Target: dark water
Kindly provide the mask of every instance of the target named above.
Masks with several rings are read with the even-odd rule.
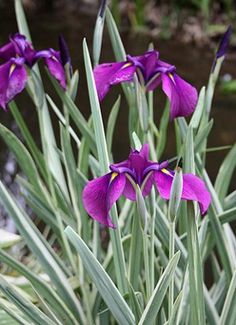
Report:
[[[64,12],[52,13],[36,13],[28,15],[28,20],[35,49],[41,49],[50,47],[57,48],[58,35],[63,34],[69,46],[74,69],[79,69],[80,75],[80,80],[77,103],[83,114],[88,117],[90,113],[85,75],[83,66],[82,47],[82,41],[85,36],[88,44],[91,49],[95,16],[77,12]],[[183,45],[175,42],[152,39],[147,35],[130,33],[122,33],[122,37],[127,53],[134,55],[143,53],[147,48],[150,42],[154,43],[155,48],[159,50],[162,59],[175,65],[179,74],[194,85],[200,90],[202,85],[206,85],[213,57],[214,50],[209,48],[201,49],[188,45]],[[214,125],[209,141],[209,147],[233,144],[236,138],[236,95],[230,95],[224,96],[217,90],[214,100],[212,114]],[[129,151],[130,147],[127,129],[127,105],[122,101],[114,138],[114,156],[117,161],[125,158]],[[10,186],[14,179],[17,169],[12,156],[4,144],[0,141],[0,170],[1,178]],[[27,123],[38,141],[39,137],[36,114],[33,106],[26,94],[18,96],[17,101]],[[17,31],[13,6],[8,8],[8,12],[0,15],[1,21],[0,44],[6,43],[9,34]],[[208,154],[207,167],[210,177],[214,180],[226,151],[217,152]],[[113,102],[121,89],[118,85],[109,94],[102,104],[105,123]],[[108,35],[105,30],[101,62],[115,61]],[[221,74],[229,73],[236,79],[236,54],[231,53],[224,64]],[[163,158],[175,156],[175,140],[173,134],[174,126],[171,122],[169,129],[169,136],[166,150]],[[155,117],[158,124],[164,103],[164,97],[161,91],[155,91]],[[17,133],[17,129],[10,113],[0,112],[1,123],[9,127]],[[51,95],[52,90],[47,80],[45,80],[45,87]],[[231,185],[233,190],[236,186],[235,177]],[[57,123],[54,115],[52,115],[53,120]]]

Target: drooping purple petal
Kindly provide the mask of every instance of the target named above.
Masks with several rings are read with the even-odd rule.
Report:
[[[171,74],[172,73],[162,73],[162,88],[165,93],[168,97],[170,101],[170,112],[171,120],[177,117],[190,115],[194,110],[196,106],[198,97],[197,90],[191,85],[180,77],[175,73]]]
[[[115,227],[109,215],[110,208],[118,199],[121,196],[126,182],[124,174],[117,174],[112,172],[110,173],[88,182],[83,191],[82,197],[84,206],[86,211],[92,218],[105,225],[113,228]]]
[[[55,49],[51,49],[47,50],[39,51],[37,54],[37,59],[42,58],[44,58],[45,62],[45,63],[47,66],[51,75],[58,80],[60,84],[63,89],[66,89],[66,79],[65,70],[62,64],[59,52],[54,50]]]
[[[14,45],[10,42],[6,44],[0,48],[0,58],[4,60],[5,61],[7,61],[11,59],[11,58],[16,56],[16,53]]]
[[[129,62],[119,62],[117,63],[109,63],[105,64],[97,65],[94,70],[94,76],[97,90],[99,99],[101,101],[106,95],[110,89],[112,85],[115,85],[120,83],[123,82],[131,81],[135,72],[136,67]]]
[[[183,188],[182,192],[181,199],[186,200],[197,201],[199,204],[201,214],[204,215],[209,207],[211,201],[211,197],[208,191],[205,186],[205,183],[198,177],[192,174],[183,174]],[[174,172],[166,169],[162,169],[161,171],[157,171],[153,172],[154,177],[156,185],[161,197],[165,199],[170,199],[170,194],[172,182],[173,180]]]
[[[7,98],[8,102],[11,100],[24,89],[27,81],[27,73],[26,69],[23,64],[24,64],[24,61],[22,59],[19,63],[20,59],[15,59],[13,62],[12,70],[10,70],[9,82],[7,90]]]
[[[0,66],[0,105],[5,111],[6,107],[7,99],[6,100],[6,95],[8,84],[9,75],[11,64],[11,62],[8,62]]]
[[[124,189],[122,194],[128,199],[132,201],[135,201],[136,199],[136,191],[134,187],[131,183],[129,179],[126,176],[126,181]]]
[[[55,57],[51,57],[53,58],[45,59],[45,62],[52,76],[56,78],[59,82],[62,88],[65,89],[66,89],[66,80],[64,68],[62,66],[60,62],[55,59]]]
[[[24,59],[22,58],[18,58],[16,59],[12,59],[6,63],[0,66],[0,105],[5,111],[7,103],[9,102],[18,94],[24,89],[27,81],[27,72],[24,66]]]

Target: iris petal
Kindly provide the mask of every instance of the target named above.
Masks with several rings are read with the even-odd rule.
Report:
[[[131,81],[133,78],[135,71],[136,67],[129,62],[117,62],[119,63],[114,63],[102,64],[95,67],[94,72],[94,76],[98,94],[100,102],[103,98],[104,98],[110,89],[112,85],[114,85],[118,84],[122,82]]]
[[[0,66],[0,106],[4,109],[6,109],[6,106],[8,102],[9,102],[18,94],[24,89],[27,81],[27,74],[26,70],[24,66],[24,60],[19,58],[17,59],[12,59],[6,63]]]
[[[156,65],[158,61],[159,57],[159,52],[158,52],[154,50],[151,50],[139,56],[133,56],[127,55],[127,58],[129,62],[133,63],[133,64],[135,67],[140,69],[143,75],[145,82],[148,82],[151,77],[152,79],[152,77],[155,72]]]
[[[145,143],[140,150],[139,154],[142,158],[143,156],[143,159],[147,161],[149,158],[149,144],[147,143]]]
[[[190,115],[194,110],[196,106],[197,102],[198,95],[197,94],[197,90],[187,82],[180,77],[175,73],[174,74],[168,73],[162,73],[162,88],[165,93],[168,97],[170,101],[170,112],[171,120],[177,117]]]
[[[92,218],[105,225],[113,228],[115,227],[109,215],[109,211],[111,207],[118,199],[122,194],[125,184],[125,175],[123,174],[110,173],[98,178],[88,182],[83,191],[82,197],[84,206],[87,212]]]
[[[16,53],[19,56],[24,58],[26,63],[31,67],[33,66],[36,61],[36,52],[33,48],[32,45],[27,39],[24,35],[18,33],[10,37],[11,42],[14,44]]]
[[[127,177],[126,180],[126,181],[124,189],[122,194],[128,199],[132,201],[136,201],[136,192],[134,187],[131,183]]]
[[[211,197],[205,186],[204,182],[196,176],[192,174],[183,174],[183,188],[182,192],[181,199],[186,200],[197,201],[199,204],[201,214],[204,215],[209,207],[211,201]],[[170,194],[172,182],[173,180],[174,172],[169,170],[163,169],[160,171],[156,171],[153,173],[156,185],[161,197],[165,199],[170,199]]]
[[[37,58],[43,57],[45,61],[45,63],[47,66],[51,75],[58,80],[58,81],[63,89],[66,89],[66,77],[64,68],[61,62],[60,55],[59,51],[56,51],[52,49],[48,49],[50,50],[46,50],[39,52],[38,51]]]
[[[6,44],[0,48],[0,58],[6,61],[8,61],[10,58],[15,57],[16,53],[14,45],[10,42]]]

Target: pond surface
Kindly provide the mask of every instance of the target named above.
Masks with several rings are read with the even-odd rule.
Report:
[[[74,69],[78,68],[80,73],[80,80],[77,103],[83,114],[88,117],[90,113],[85,75],[83,66],[82,47],[82,41],[85,36],[91,50],[95,16],[79,12],[71,12],[66,12],[30,14],[28,20],[35,49],[41,49],[51,47],[57,49],[58,34],[63,34],[69,46]],[[175,65],[179,74],[200,90],[201,86],[206,85],[215,50],[207,48],[197,48],[190,45],[185,45],[170,41],[154,40],[147,35],[130,33],[122,33],[122,38],[128,54],[137,55],[146,51],[149,43],[153,42],[155,48],[159,50],[162,59]],[[209,141],[209,147],[233,144],[236,138],[236,95],[223,95],[217,90],[214,99],[212,113],[214,124]],[[116,162],[123,159],[127,156],[130,149],[127,127],[127,106],[123,99],[119,114],[118,122],[115,132],[113,151]],[[14,180],[17,170],[14,160],[4,144],[0,141],[0,168],[1,178],[10,186]],[[35,137],[39,141],[36,113],[32,104],[27,95],[23,94],[17,97],[17,102],[27,122]],[[0,34],[0,44],[5,43],[8,39],[8,35],[17,31],[14,14],[14,6],[1,18],[2,28]],[[208,154],[207,167],[210,177],[214,179],[226,152],[220,151]],[[109,94],[102,104],[105,123],[111,108],[121,89],[118,85]],[[115,61],[108,35],[105,29],[101,62]],[[229,54],[223,66],[221,74],[229,73],[236,79],[236,54]],[[175,141],[172,130],[174,125],[170,123],[167,147],[163,159],[175,156]],[[155,117],[158,124],[164,104],[164,97],[160,90],[154,93],[156,110]],[[17,128],[10,113],[0,111],[1,123],[9,127],[17,133]],[[52,91],[49,82],[45,79],[45,87],[51,95]],[[231,187],[235,190],[236,182],[234,177]],[[58,120],[54,119],[56,126]]]

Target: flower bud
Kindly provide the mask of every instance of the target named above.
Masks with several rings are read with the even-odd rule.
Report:
[[[183,188],[183,180],[182,169],[179,167],[177,167],[173,180],[171,188],[170,199],[169,206],[170,218],[172,222],[177,214],[177,213],[181,199],[182,192]]]

